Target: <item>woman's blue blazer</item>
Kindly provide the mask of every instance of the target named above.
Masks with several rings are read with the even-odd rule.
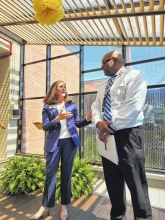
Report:
[[[48,152],[52,152],[57,148],[60,132],[61,127],[61,123],[59,122],[56,123],[55,119],[58,114],[58,112],[57,108],[53,108],[51,107],[47,104],[45,104],[42,111],[42,126],[44,131],[48,131],[46,138],[44,149]],[[82,120],[80,119],[78,115],[78,111],[76,105],[72,102],[68,103],[65,103],[65,106],[66,112],[70,112],[74,115],[71,118],[67,119],[67,126],[72,138],[74,142],[77,147],[80,147],[80,140],[76,127],[79,128],[83,127],[91,123],[91,121],[87,121],[85,118]]]

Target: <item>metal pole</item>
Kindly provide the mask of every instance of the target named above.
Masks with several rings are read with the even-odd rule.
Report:
[[[125,64],[126,62],[126,46],[124,45],[122,45],[122,53],[124,61]]]
[[[48,92],[50,88],[51,78],[51,59],[50,61],[51,55],[51,45],[47,45],[46,50],[46,95],[47,93]],[[47,132],[45,132],[45,140],[46,142],[46,138]],[[46,158],[46,151],[44,151],[44,155]]]
[[[22,122],[23,106],[24,108],[23,103],[24,105],[23,101],[23,97],[24,83],[24,67],[25,51],[25,45],[23,45],[25,44],[21,45],[21,51],[20,62],[21,66],[20,71],[20,81],[19,85],[20,89],[19,94],[19,101],[20,115],[20,119],[18,121],[18,131],[17,146],[16,153],[21,153],[21,146],[22,130]]]
[[[50,88],[51,78],[51,72],[50,74],[51,70],[51,59],[50,61],[51,55],[51,45],[47,45],[46,56],[46,94]]]
[[[81,94],[84,92],[84,74],[82,73],[84,70],[84,47],[82,44],[80,47],[80,54],[79,71],[79,114],[80,118],[84,118],[84,95]],[[79,132],[80,139],[81,143],[81,146],[79,150],[79,156],[80,158],[84,157],[84,130],[82,127]]]

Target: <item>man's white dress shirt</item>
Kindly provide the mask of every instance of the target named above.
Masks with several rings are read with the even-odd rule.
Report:
[[[145,79],[141,72],[138,70],[133,70],[123,67],[114,75],[118,75],[115,80],[110,90],[111,100],[111,112],[113,124],[118,130],[126,128],[134,127],[139,126],[143,124],[143,107],[146,99],[147,87]],[[92,119],[95,124],[103,120],[102,106],[105,93],[105,88],[108,82],[108,80],[103,83],[99,87],[96,99],[91,108],[92,110]],[[123,73],[120,75],[121,71]]]

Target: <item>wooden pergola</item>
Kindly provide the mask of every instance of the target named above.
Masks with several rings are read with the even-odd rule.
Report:
[[[32,5],[32,0],[26,0],[22,1],[16,0],[1,0],[1,5],[0,24],[2,32],[9,31],[23,39],[23,43],[32,44],[76,45],[113,45],[152,46],[165,46],[165,4],[164,0],[85,0],[63,0],[63,8],[65,12],[64,18],[59,22],[51,26],[40,25],[33,17],[34,13]]]

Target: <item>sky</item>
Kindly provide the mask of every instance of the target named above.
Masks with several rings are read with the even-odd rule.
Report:
[[[160,60],[162,61],[158,61],[140,64],[134,65],[131,66],[132,69],[138,69],[142,72],[146,79],[147,83],[147,85],[164,84],[165,84],[165,60]],[[116,46],[85,46],[84,49],[84,70],[96,69],[101,67],[101,61],[104,54],[110,51],[120,49]],[[130,46],[132,47],[127,47],[128,49],[129,58],[127,58],[127,62],[134,62],[149,59],[157,58],[165,56],[165,48],[163,47],[146,47],[144,46],[140,47],[140,46],[136,47]],[[84,80],[86,81],[99,79],[106,78],[103,72],[101,71],[94,71],[96,72],[92,72],[84,74]],[[79,50],[79,46],[70,46],[69,48],[74,52]]]

